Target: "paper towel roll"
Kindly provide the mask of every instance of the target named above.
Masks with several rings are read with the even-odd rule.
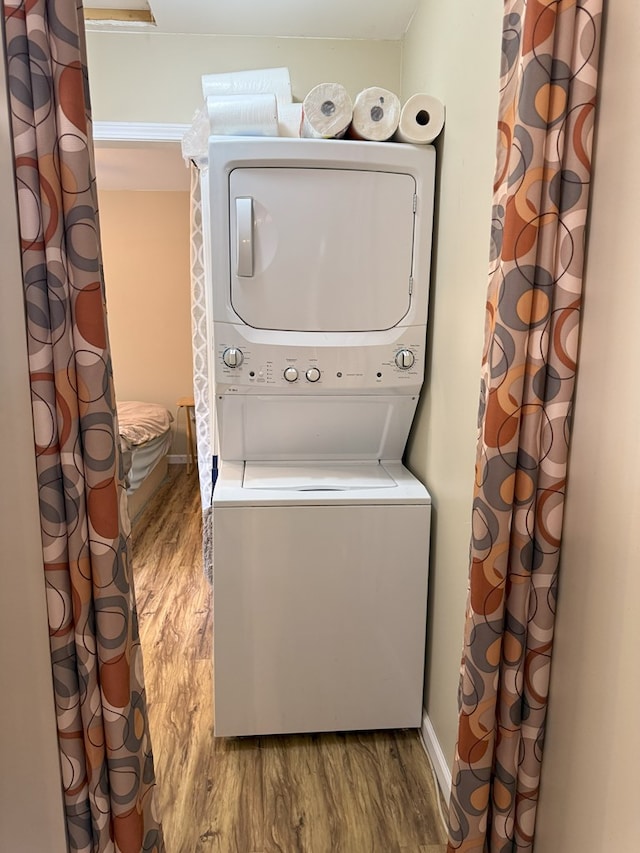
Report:
[[[433,142],[443,128],[445,119],[445,109],[443,104],[437,99],[426,94],[415,94],[409,98],[403,107],[400,116],[399,126],[394,138],[398,141],[419,144],[427,144]]]
[[[212,95],[255,95],[269,93],[275,94],[279,104],[290,103],[292,99],[290,77],[288,67],[231,72],[207,75],[202,76],[202,87],[204,99]]]
[[[353,116],[349,135],[355,138],[373,141],[385,141],[390,139],[397,130],[400,118],[401,106],[398,96],[382,87],[370,87],[360,92],[356,97],[353,107]]]
[[[292,103],[290,104],[277,104],[278,122],[278,135],[282,137],[301,137],[302,116],[303,106],[301,103]]]
[[[303,100],[303,118],[301,135],[305,137],[318,138],[338,138],[344,136],[351,122],[353,109],[351,98],[344,87],[338,83],[322,83],[313,88]]]
[[[255,95],[224,95],[218,96],[210,95],[206,98],[207,110],[209,118],[210,134],[215,135],[265,136],[278,136],[278,128],[276,98],[275,94],[259,94]]]

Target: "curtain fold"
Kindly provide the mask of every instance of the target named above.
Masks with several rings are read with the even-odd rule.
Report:
[[[38,482],[53,675],[69,851],[129,853],[165,850],[154,804],[154,768],[148,729],[142,661],[128,548],[129,524],[121,472],[101,261],[84,38],[82,3],[75,0],[35,0],[3,3],[11,116],[14,145]]]
[[[205,249],[203,223],[202,173],[200,168],[191,161],[190,166],[190,228],[191,304],[194,400],[195,408],[198,466],[202,507],[204,512],[211,505],[213,477],[212,473],[213,443],[211,434],[210,411],[211,407],[209,373],[209,337],[207,325],[206,276],[205,265]]]
[[[208,581],[212,584],[213,558],[212,496],[217,473],[217,457],[214,410],[209,363],[213,338],[208,319],[211,315],[206,285],[207,277],[207,258],[204,229],[208,227],[208,168],[205,162],[190,161],[191,187],[190,229],[192,346],[193,358],[193,379],[198,467],[202,513],[202,539],[203,571]]]
[[[588,205],[602,7],[602,0],[505,1],[496,177],[494,189],[492,241],[482,373],[467,613],[459,697],[460,715],[450,806],[449,851],[502,853],[532,850],[545,728],[571,418],[579,332],[585,233]]]

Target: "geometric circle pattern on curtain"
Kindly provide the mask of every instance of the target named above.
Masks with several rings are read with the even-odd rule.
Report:
[[[155,779],[148,728],[142,662],[127,541],[130,532],[121,473],[100,250],[85,53],[82,5],[73,0],[32,0],[26,3],[4,2],[4,19],[17,185],[40,511],[54,688],[68,842],[70,851],[134,853],[165,850],[154,806]]]
[[[532,851],[546,717],[574,383],[577,364],[585,235],[589,193],[602,10],[602,0],[505,1],[496,177],[494,192],[491,263],[486,313],[467,612],[459,696],[460,711],[449,818],[448,851]]]

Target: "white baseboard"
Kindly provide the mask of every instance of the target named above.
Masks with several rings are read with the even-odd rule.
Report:
[[[187,454],[171,454],[167,456],[167,460],[169,465],[182,464],[187,464]]]
[[[451,772],[427,712],[423,709],[421,732],[423,745],[430,759],[443,797],[445,804],[449,804],[452,777]]]

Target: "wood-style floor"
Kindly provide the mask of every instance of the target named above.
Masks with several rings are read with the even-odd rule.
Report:
[[[182,466],[170,466],[171,477],[141,515],[132,533],[134,573],[158,788],[158,803],[164,828],[167,853],[402,853],[445,853],[445,836],[437,812],[436,789],[424,750],[415,731],[214,739],[212,721],[212,645],[211,590],[202,573],[200,505],[196,474],[188,476]]]

